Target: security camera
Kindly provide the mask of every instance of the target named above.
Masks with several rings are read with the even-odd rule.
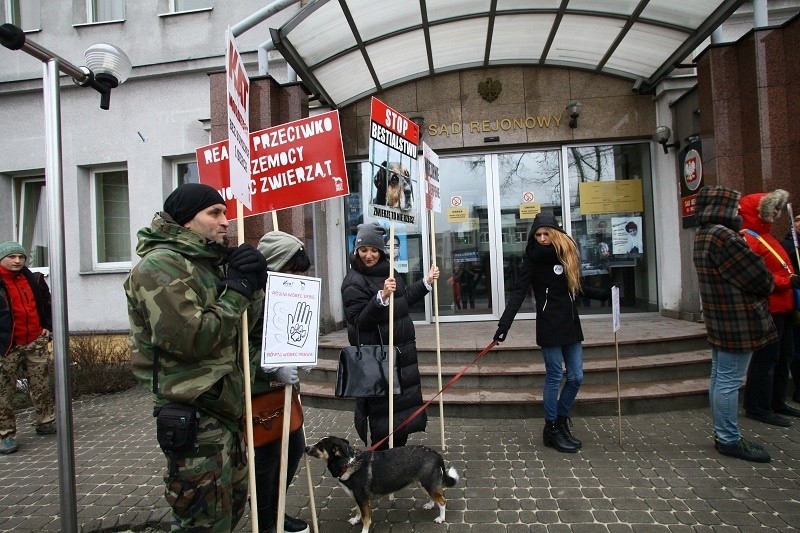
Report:
[[[634,83],[632,87],[632,92],[635,94],[640,94],[642,86],[644,82],[643,78],[637,78],[634,82]]]

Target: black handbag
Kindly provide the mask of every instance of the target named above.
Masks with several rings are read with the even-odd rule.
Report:
[[[349,346],[342,349],[339,356],[335,393],[336,397],[346,398],[388,397],[389,351],[387,345],[361,345],[359,331],[357,326],[357,346]],[[399,349],[394,347],[394,376],[393,387],[395,395],[402,394],[397,366],[397,359],[400,353]]]

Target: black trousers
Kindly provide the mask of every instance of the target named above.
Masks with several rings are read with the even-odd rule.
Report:
[[[281,451],[281,440],[254,448],[254,452],[259,529],[263,533],[275,531],[275,526],[278,503]],[[305,451],[305,439],[302,427],[289,434],[286,490],[289,487],[298,469],[300,460]]]
[[[757,415],[768,415],[785,406],[788,385],[789,367],[794,355],[794,348],[791,313],[778,313],[772,315],[779,337],[778,341],[754,351],[748,369],[743,404],[746,412]]]

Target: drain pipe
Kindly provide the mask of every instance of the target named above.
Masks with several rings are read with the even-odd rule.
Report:
[[[276,50],[276,47],[271,39],[259,45],[257,49],[258,55],[258,74],[261,76],[265,76],[269,74],[268,56],[270,51]],[[297,72],[287,63],[287,74],[289,83],[293,83],[297,81]]]
[[[234,25],[230,29],[233,36],[236,37],[244,33],[273,15],[300,1],[298,0],[277,0]],[[258,59],[258,75],[267,75],[269,70],[268,63],[268,52],[276,49],[274,44],[271,39],[259,45],[257,49]],[[297,81],[297,76],[294,70],[287,63],[287,69],[289,76],[289,82]]]
[[[268,58],[269,52],[276,49],[276,47],[271,39],[266,41],[259,45],[257,49],[258,57],[258,76],[265,76],[269,74]]]
[[[233,36],[237,37],[273,15],[298,2],[300,0],[277,0],[234,25],[230,29]]]
[[[753,0],[752,5],[753,3],[754,28],[756,29],[763,28],[768,26],[768,11],[767,0]]]

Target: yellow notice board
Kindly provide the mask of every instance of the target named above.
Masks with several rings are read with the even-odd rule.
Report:
[[[580,208],[582,215],[638,212],[643,212],[642,189],[641,179],[628,180],[593,182],[583,182],[579,184]]]
[[[519,207],[520,212],[519,219],[532,219],[541,212],[541,204],[532,202],[530,203],[521,203]]]
[[[464,223],[468,221],[469,210],[464,207],[450,207],[447,211],[447,215],[448,223]]]

